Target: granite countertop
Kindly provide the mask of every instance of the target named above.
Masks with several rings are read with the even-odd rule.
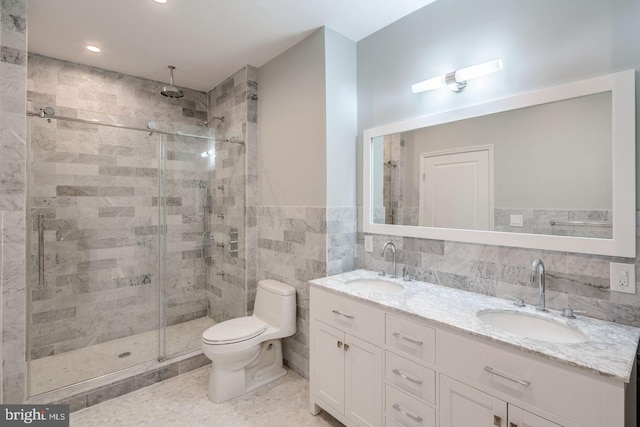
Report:
[[[434,323],[452,328],[489,341],[501,343],[523,351],[621,381],[628,382],[636,359],[636,351],[640,337],[640,329],[582,316],[575,319],[564,318],[556,310],[545,313],[537,312],[534,306],[516,307],[511,301],[418,281],[404,281],[400,279],[391,279],[388,275],[385,279],[405,286],[403,291],[388,293],[373,292],[354,288],[345,282],[356,279],[381,279],[377,272],[366,270],[358,270],[350,272],[309,281],[312,286],[348,296],[371,303],[384,309],[414,316]],[[587,336],[588,340],[580,343],[556,343],[527,338],[500,330],[485,323],[477,317],[477,312],[485,310],[502,310],[515,311],[543,317],[577,328]]]

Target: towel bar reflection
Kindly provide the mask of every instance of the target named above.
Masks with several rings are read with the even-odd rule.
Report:
[[[41,289],[44,287],[45,281],[45,264],[44,241],[44,214],[40,214],[38,217],[38,243],[39,275],[39,285]]]
[[[550,226],[581,226],[604,227],[612,227],[612,223],[608,222],[594,221],[566,221],[550,220]]]

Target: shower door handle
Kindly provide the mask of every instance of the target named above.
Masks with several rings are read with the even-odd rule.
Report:
[[[40,288],[44,288],[45,278],[45,265],[44,242],[44,214],[40,213],[38,219],[38,243],[39,277],[39,284]]]

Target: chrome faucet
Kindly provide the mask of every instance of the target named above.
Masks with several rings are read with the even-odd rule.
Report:
[[[384,258],[386,248],[390,246],[393,257],[392,269],[392,273],[391,277],[394,278],[398,277],[397,276],[396,267],[396,248],[393,242],[389,241],[387,241],[383,246],[380,256]]]
[[[535,284],[536,276],[538,277],[539,291],[539,303],[537,309],[539,311],[547,312],[546,306],[545,293],[546,290],[545,285],[545,269],[543,261],[540,259],[536,259],[532,264],[532,268],[530,280],[532,284]]]

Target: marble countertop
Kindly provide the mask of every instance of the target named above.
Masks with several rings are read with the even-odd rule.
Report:
[[[384,293],[355,289],[345,282],[356,279],[382,279],[376,272],[365,270],[358,270],[310,281],[310,285],[372,303],[384,309],[415,316],[428,321],[455,329],[486,340],[501,343],[523,351],[621,381],[628,382],[636,359],[636,351],[640,334],[640,328],[623,325],[581,316],[575,319],[563,318],[556,310],[541,314],[532,306],[516,307],[511,301],[418,281],[404,281],[400,279],[392,279],[388,276],[383,279],[404,285],[404,290],[398,292]],[[486,310],[503,310],[516,311],[542,317],[566,324],[582,331],[588,338],[586,342],[569,344],[548,342],[524,337],[503,331],[485,323],[477,317],[477,312]]]

